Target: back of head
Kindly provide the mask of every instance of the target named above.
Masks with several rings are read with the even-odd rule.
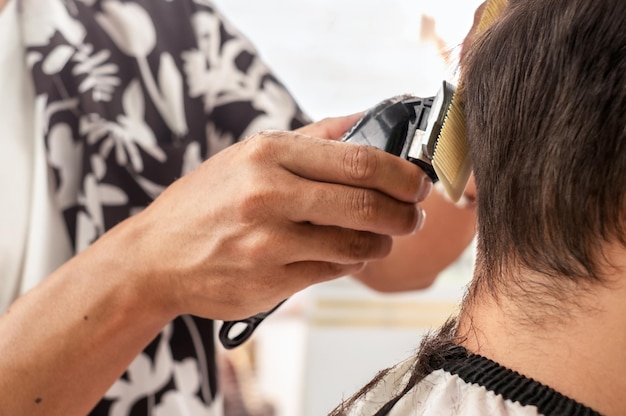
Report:
[[[626,8],[622,0],[513,0],[500,20],[475,41],[464,63],[468,136],[478,193],[478,259],[473,290],[497,293],[511,283],[501,280],[502,275],[521,277],[526,270],[546,276],[557,285],[603,280],[605,267],[602,249],[608,243],[624,243],[624,206],[626,190]]]

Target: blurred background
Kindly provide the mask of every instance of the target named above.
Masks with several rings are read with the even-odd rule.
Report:
[[[256,45],[262,57],[291,92],[307,114],[314,119],[362,111],[388,97],[405,93],[428,97],[436,93],[443,79],[455,81],[459,45],[472,24],[474,10],[481,0],[288,0],[213,0],[221,12]],[[313,287],[293,297],[261,326],[250,342],[241,348],[223,353],[228,365],[224,383],[241,394],[230,407],[229,416],[309,416],[326,414],[367,382],[379,371],[413,354],[425,332],[440,325],[454,311],[471,275],[473,263],[473,247],[469,247],[460,259],[440,276],[436,283],[427,290],[390,295],[376,293],[348,277]]]

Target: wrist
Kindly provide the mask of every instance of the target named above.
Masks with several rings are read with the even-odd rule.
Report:
[[[146,225],[140,220],[139,215],[121,223],[105,234],[83,253],[90,256],[87,261],[92,274],[100,279],[106,280],[116,295],[115,302],[124,314],[141,319],[147,319],[146,323],[153,322],[157,326],[164,326],[177,316],[176,308],[167,295],[169,291],[164,289],[158,271],[158,259],[152,257],[147,247],[147,239],[149,235]]]
[[[1,414],[31,414],[34,408],[24,412],[25,403],[33,404],[33,397],[43,397],[43,403],[35,405],[46,414],[86,414],[141,351],[162,329],[172,318],[160,308],[145,294],[133,273],[133,263],[126,260],[125,245],[122,232],[109,233],[63,265],[29,292],[12,304],[10,314],[0,319],[0,328],[3,335],[0,339],[0,372],[3,376],[0,385],[1,408],[7,410]],[[37,322],[37,331],[33,330],[32,322]]]

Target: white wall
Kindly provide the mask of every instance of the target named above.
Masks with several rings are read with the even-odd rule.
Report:
[[[257,45],[262,55],[309,113],[316,118],[360,111],[389,96],[410,92],[422,95],[434,95],[443,76],[447,76],[447,66],[443,64],[434,43],[420,43],[420,21],[423,14],[437,18],[437,33],[452,47],[458,45],[471,24],[478,0],[233,0],[214,1],[229,19]]]

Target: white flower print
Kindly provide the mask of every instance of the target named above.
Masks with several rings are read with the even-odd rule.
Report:
[[[107,169],[106,161],[100,155],[96,154],[90,157],[90,161],[92,170],[95,176],[99,181],[103,179],[106,173]]]
[[[143,80],[148,93],[155,106],[172,132],[180,138],[188,133],[183,101],[183,82],[182,77],[171,56],[167,52],[162,53],[160,59],[159,75],[160,89],[157,84],[147,59],[148,55],[152,52],[156,45],[156,29],[147,11],[138,4],[129,2],[123,3],[116,0],[107,0],[102,3],[103,13],[96,13],[96,20],[123,53],[136,59]]]
[[[183,164],[182,168],[181,177],[185,175],[196,169],[202,163],[201,150],[200,144],[197,142],[191,142],[187,147],[184,154],[183,159]]]
[[[31,69],[35,66],[34,65],[41,61],[43,59],[43,55],[39,52],[28,52],[26,56],[26,63],[29,69],[33,70]]]
[[[37,97],[38,106],[40,105],[44,108],[43,115],[43,133],[47,133],[52,116],[56,113],[59,113],[65,111],[71,111],[76,113],[79,105],[79,101],[78,98],[69,98],[47,104],[48,97],[45,95],[41,95]]]
[[[242,52],[254,53],[252,47],[245,37],[238,36],[230,39],[220,46],[219,27],[221,21],[218,15],[204,11],[200,11],[193,16],[193,26],[198,39],[199,49],[186,51],[182,53],[184,69],[189,81],[189,96],[194,97],[203,96],[206,113],[210,112],[217,106],[239,101],[251,100],[256,96],[263,77],[269,73],[268,68],[258,59],[254,59],[246,73],[241,72],[237,67],[235,62]]]
[[[201,392],[203,397],[208,404],[211,400],[211,396],[209,383],[208,364],[206,359],[207,355],[201,336],[195,323],[190,315],[183,315],[182,318],[188,330],[192,340],[198,361],[200,372],[202,375]]]
[[[79,141],[74,141],[73,135],[69,126],[64,123],[60,123],[53,126],[49,132],[48,147],[48,161],[52,167],[58,170],[59,186],[56,192],[57,203],[61,209],[66,209],[76,204],[77,200],[77,195],[80,188],[81,177],[80,173],[81,169],[81,161],[83,150],[83,144]]]
[[[247,127],[242,136],[246,137],[264,130],[274,129],[278,126],[289,126],[290,121],[297,112],[297,106],[287,91],[273,80],[268,79],[264,83],[262,92],[256,94],[251,100],[255,108],[259,110],[263,113],[254,119]]]
[[[196,396],[200,383],[196,359],[188,358],[180,362],[174,363],[174,379],[178,389],[169,391],[164,395],[160,404],[154,408],[154,416],[169,416],[173,415],[182,416],[216,416],[220,415],[216,406],[211,406],[204,403]]]
[[[211,13],[204,11],[198,11],[192,18],[192,24],[197,40],[199,49],[210,63],[217,63],[220,59],[220,51],[221,41],[220,26],[222,23],[216,13]]]
[[[121,83],[120,79],[117,75],[119,72],[119,66],[108,61],[111,56],[111,51],[104,49],[100,50],[93,55],[94,49],[91,44],[84,44],[79,47],[73,58],[77,63],[73,70],[73,75],[85,75],[79,86],[79,92],[82,93],[92,90],[92,97],[96,102],[101,101],[107,102],[110,101],[115,90]]]
[[[108,206],[120,206],[128,203],[128,197],[121,189],[116,186],[110,184],[99,182],[98,178],[93,174],[87,174],[83,182],[83,191],[78,198],[78,202],[85,207],[86,212],[81,211],[78,215],[76,245],[77,251],[81,251],[90,245],[96,238],[104,233],[105,227],[103,207]],[[104,175],[101,171],[99,174]]]
[[[76,240],[75,244],[77,253],[82,251],[98,238],[101,233],[97,225],[86,213],[81,211],[77,216],[75,236]]]
[[[168,324],[162,332],[156,352],[155,356],[153,360],[143,352],[132,362],[127,371],[128,380],[120,379],[109,389],[105,395],[106,398],[114,400],[110,412],[110,416],[125,416],[129,414],[132,407],[138,400],[154,395],[166,385],[172,377],[174,370],[174,362],[169,343],[173,330],[172,324]]]
[[[140,148],[159,162],[165,162],[167,155],[158,145],[155,135],[144,119],[144,103],[139,81],[133,80],[126,89],[123,96],[123,107],[126,114],[122,114],[117,117],[117,123],[103,119],[97,114],[91,114],[81,117],[80,124],[80,133],[87,136],[87,144],[92,145],[100,142],[100,155],[106,159],[112,150],[115,150],[117,163],[122,166],[127,165],[129,160],[132,168],[135,172],[143,172],[143,161],[139,149]]]
[[[119,115],[117,119],[126,134],[125,137],[128,141],[132,141],[141,147],[145,151],[158,161],[163,162],[167,159],[165,152],[159,147],[155,136],[152,130],[144,120],[145,109],[143,95],[138,81],[132,81],[127,88],[124,93],[122,101],[123,108],[126,114]]]
[[[215,7],[213,3],[209,0],[193,0],[194,2],[195,3],[203,6],[208,7],[213,9]]]
[[[145,57],[149,55],[156,45],[156,30],[152,21],[149,15],[144,8],[135,3],[129,2],[123,3],[116,0],[102,1],[101,6],[104,13],[98,13],[94,16],[99,24],[111,38],[119,49],[125,54],[136,58]]]
[[[49,75],[51,74],[55,74],[61,71],[61,70],[70,59],[74,53],[75,49],[71,46],[62,44],[58,46],[51,52],[47,55],[43,63],[42,68],[43,72]]]
[[[114,400],[110,412],[110,416],[120,416],[129,414],[131,408],[138,401],[145,398],[149,400],[148,414],[159,416],[175,415],[180,416],[215,416],[220,415],[218,406],[203,403],[195,393],[202,387],[204,399],[214,404],[211,400],[210,395],[200,378],[200,370],[198,361],[193,358],[187,358],[180,362],[174,361],[169,344],[173,331],[173,325],[169,324],[162,332],[153,362],[146,354],[140,354],[127,369],[127,380],[119,379],[105,394],[106,398]],[[173,378],[177,389],[166,393],[159,404],[152,409],[154,396]],[[196,336],[197,329],[189,316],[183,316],[192,337]],[[199,358],[206,353],[198,338],[199,345],[195,341],[193,346],[202,348],[196,352]]]
[[[189,86],[189,90],[188,92],[190,97],[198,97],[204,94],[210,81],[209,79],[210,75],[207,70],[207,62],[206,55],[198,49],[193,49],[182,53],[182,57],[184,65],[183,67],[186,75]],[[205,104],[205,109],[207,108],[207,104]]]
[[[232,132],[226,131],[219,131],[213,122],[209,121],[206,127],[206,136],[208,140],[210,153],[211,156],[223,150],[235,142],[235,139]]]
[[[146,193],[148,195],[153,199],[157,197],[163,192],[166,187],[165,185],[159,184],[149,180],[142,176],[138,175],[134,178],[137,182],[137,183]]]
[[[160,58],[159,77],[159,84],[162,94],[161,105],[165,110],[165,114],[161,114],[172,131],[180,137],[185,135],[188,131],[185,114],[184,103],[184,97],[183,78],[174,61],[173,57],[168,53],[162,53]]]
[[[86,29],[79,21],[71,16],[62,0],[30,0],[21,2],[20,5],[22,7],[24,38],[26,45],[38,47],[47,45],[54,34],[59,31],[67,42],[73,45],[78,45],[83,41],[86,35]]]

